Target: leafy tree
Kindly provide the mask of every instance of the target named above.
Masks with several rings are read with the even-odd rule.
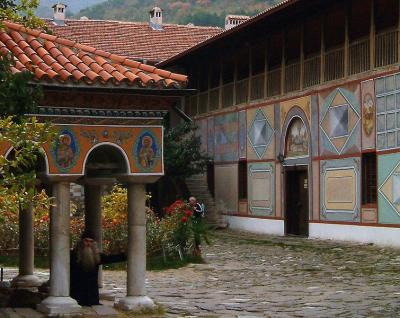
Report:
[[[37,193],[35,188],[36,178],[35,168],[38,157],[43,145],[54,137],[50,124],[39,123],[34,117],[26,117],[25,114],[34,113],[41,95],[41,89],[36,85],[32,84],[33,75],[29,72],[12,72],[15,61],[12,55],[0,55],[0,145],[14,148],[13,152],[8,156],[0,155],[0,215],[5,211],[16,211],[21,208],[25,208],[28,204],[41,205],[49,205],[49,199],[42,193]],[[6,19],[21,23],[27,26],[40,26],[41,22],[32,14],[40,1],[28,0],[15,1],[7,0],[0,0],[0,32],[2,27],[1,20]]]
[[[190,122],[186,122],[169,129],[165,134],[164,143],[164,159],[166,176],[168,176],[171,180],[175,180],[179,179],[183,180],[191,176],[204,172],[207,166],[209,159],[207,155],[201,151],[201,142],[200,138],[197,134],[197,126]]]

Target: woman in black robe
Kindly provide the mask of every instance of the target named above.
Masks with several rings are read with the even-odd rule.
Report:
[[[107,255],[100,253],[97,247],[97,244],[90,233],[85,232],[82,236],[76,247],[71,251],[70,264],[70,296],[76,300],[80,306],[88,306],[99,305],[99,298],[98,275],[100,265],[126,261],[127,259],[126,254]]]

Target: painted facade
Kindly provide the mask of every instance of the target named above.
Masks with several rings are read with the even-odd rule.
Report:
[[[360,81],[321,90],[312,95],[268,104],[250,105],[244,109],[198,119],[201,129],[202,139],[206,141],[206,150],[215,162],[215,198],[219,210],[226,215],[228,222],[234,228],[281,235],[285,235],[286,210],[285,175],[288,170],[303,166],[307,172],[308,204],[309,219],[308,224],[310,237],[330,238],[398,245],[395,238],[400,232],[400,115],[400,73]],[[364,153],[376,153],[377,155],[377,202],[373,204],[362,204],[362,158]],[[238,174],[240,160],[247,162],[247,199],[238,199],[238,185],[241,181]]]

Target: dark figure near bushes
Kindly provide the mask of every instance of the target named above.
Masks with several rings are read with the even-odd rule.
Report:
[[[98,275],[100,265],[126,261],[127,258],[125,254],[107,255],[100,253],[96,243],[93,238],[94,236],[90,233],[85,231],[82,235],[80,240],[71,252],[70,267],[71,267],[70,294],[81,306],[88,306],[99,305],[99,298]]]

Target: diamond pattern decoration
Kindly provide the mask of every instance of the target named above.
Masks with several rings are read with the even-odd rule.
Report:
[[[383,195],[383,196],[388,202],[395,212],[400,215],[400,162],[394,169],[386,180],[382,185],[379,190]]]
[[[321,123],[321,127],[323,131],[326,135],[331,143],[335,148],[339,154],[342,152],[348,140],[352,134],[360,118],[359,114],[347,100],[339,89],[336,94],[328,108],[323,116]]]
[[[248,136],[250,142],[253,148],[259,159],[263,157],[268,147],[271,142],[273,134],[273,130],[264,113],[261,109],[258,109],[256,113],[255,117],[249,131]]]

